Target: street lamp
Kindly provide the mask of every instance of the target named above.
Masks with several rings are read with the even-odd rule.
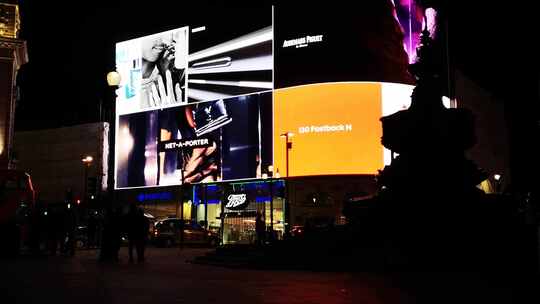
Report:
[[[86,156],[86,157],[82,159],[82,161],[84,165],[84,191],[83,193],[84,201],[86,204],[87,199],[87,195],[88,179],[88,171],[91,164],[93,160],[93,157],[91,156]]]
[[[286,146],[286,176],[287,180],[289,176],[289,150],[292,149],[292,142],[289,141],[289,138],[294,136],[294,133],[288,131],[280,135],[280,137],[285,138]]]
[[[119,73],[115,71],[112,71],[107,74],[107,81],[108,85],[112,87],[119,86],[121,81],[121,77]]]
[[[273,219],[273,211],[274,213],[273,202],[273,165],[269,165],[268,167],[268,171],[270,178],[270,190],[269,188],[270,196],[270,225],[271,241],[273,241],[274,234]]]
[[[286,196],[285,194],[286,199],[286,203],[284,207],[285,214],[284,219],[285,217],[285,231],[286,235],[288,235],[289,229],[289,215],[290,217],[289,210],[290,206],[289,193],[289,150],[292,149],[292,142],[289,141],[289,138],[294,136],[294,133],[288,131],[280,135],[280,137],[285,138],[286,162]]]
[[[495,174],[493,177],[495,181],[495,189],[496,193],[499,193],[501,189],[501,175],[499,174]]]

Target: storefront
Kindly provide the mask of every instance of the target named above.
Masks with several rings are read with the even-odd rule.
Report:
[[[183,207],[184,218],[194,220],[213,230],[219,230],[221,234],[222,244],[250,244],[256,242],[256,228],[257,216],[264,225],[267,238],[282,239],[285,231],[285,184],[283,180],[270,179],[250,182],[238,182],[215,184],[202,184],[192,186],[193,199],[184,202]]]
[[[258,216],[264,225],[267,239],[273,238],[278,240],[283,238],[287,229],[291,229],[296,226],[304,226],[308,221],[321,220],[337,225],[344,224],[346,220],[343,214],[343,202],[352,195],[358,196],[373,194],[376,190],[375,178],[371,175],[358,175],[354,176],[340,176],[310,177],[291,179],[287,190],[285,179],[263,179],[246,181],[199,184],[169,187],[123,190],[118,192],[119,201],[129,204],[135,203],[143,208],[148,215],[156,219],[169,218],[182,218],[186,221],[195,222],[208,229],[218,233],[222,244],[251,244],[256,242],[256,225]]]
[[[195,222],[208,229],[219,233],[222,244],[250,244],[256,242],[256,223],[258,214],[265,227],[267,238],[282,239],[285,232],[285,182],[280,179],[267,179],[255,181],[189,185],[172,187],[124,190],[117,193],[118,200],[126,206],[133,203],[143,208],[148,216],[155,219],[170,218],[182,218],[186,221]]]

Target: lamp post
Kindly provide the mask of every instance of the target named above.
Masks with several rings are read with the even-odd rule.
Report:
[[[111,91],[113,92],[112,96],[109,119],[109,149],[107,163],[107,184],[108,198],[113,201],[114,187],[114,159],[115,130],[115,115],[116,95],[116,91],[119,87],[121,82],[121,77],[119,73],[115,71],[111,71],[106,76],[108,85]]]
[[[266,172],[262,174],[262,179],[266,181],[269,177],[270,179],[270,180],[268,184],[269,186],[270,204],[270,224],[272,228],[272,210],[273,212],[272,203],[272,178],[271,173],[269,170],[268,173]],[[264,209],[265,210],[264,213],[265,227],[266,225],[266,218],[267,220],[266,211],[266,203]]]
[[[87,199],[88,177],[88,171],[91,164],[93,160],[93,157],[91,156],[86,156],[86,157],[82,159],[82,161],[84,165],[84,182],[83,199],[84,203],[87,203]]]
[[[292,149],[292,142],[289,141],[289,138],[294,136],[294,133],[288,131],[280,135],[280,137],[285,138],[285,153],[286,159],[285,163],[286,167],[286,196],[285,194],[286,200],[286,204],[284,205],[285,217],[284,215],[285,221],[285,234],[288,235],[289,229],[289,207],[290,203],[289,198],[289,150]]]
[[[289,138],[294,136],[294,133],[288,131],[280,135],[280,137],[285,138],[286,146],[285,145],[286,149],[286,177],[288,180],[289,174],[289,150],[292,149],[292,142],[289,141]]]
[[[270,179],[270,190],[269,188],[270,196],[270,234],[271,239],[273,242],[274,231],[273,222],[273,210],[274,212],[273,203],[273,166],[271,165],[268,166],[268,171]]]
[[[493,177],[495,181],[495,191],[496,193],[500,193],[501,187],[501,175],[499,174],[495,174]]]

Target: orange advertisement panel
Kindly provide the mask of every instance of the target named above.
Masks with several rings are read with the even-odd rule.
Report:
[[[374,174],[383,167],[383,147],[380,142],[382,131],[379,119],[382,115],[381,83],[328,83],[324,84],[309,85],[276,90],[274,97],[274,168],[278,170],[281,176],[286,176],[286,139],[279,136],[289,131],[295,134],[288,139],[292,144],[289,152],[289,176],[356,174]]]

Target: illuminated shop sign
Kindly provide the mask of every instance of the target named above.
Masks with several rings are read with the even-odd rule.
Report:
[[[315,43],[322,42],[323,40],[323,35],[317,35],[311,36],[307,35],[307,36],[295,39],[288,40],[284,40],[282,47],[285,48],[295,46],[293,47],[299,48],[306,47],[311,43]]]
[[[225,207],[228,209],[233,210],[241,210],[246,208],[249,203],[247,199],[247,194],[243,193],[241,194],[230,194],[227,199],[228,201]]]
[[[149,201],[164,200],[172,200],[174,195],[170,192],[159,192],[157,193],[141,193],[137,195],[137,198],[139,202]]]
[[[165,141],[160,144],[159,151],[163,151],[176,150],[184,148],[201,148],[208,147],[212,145],[210,139],[206,138],[198,138],[200,139],[182,140],[175,140]]]

